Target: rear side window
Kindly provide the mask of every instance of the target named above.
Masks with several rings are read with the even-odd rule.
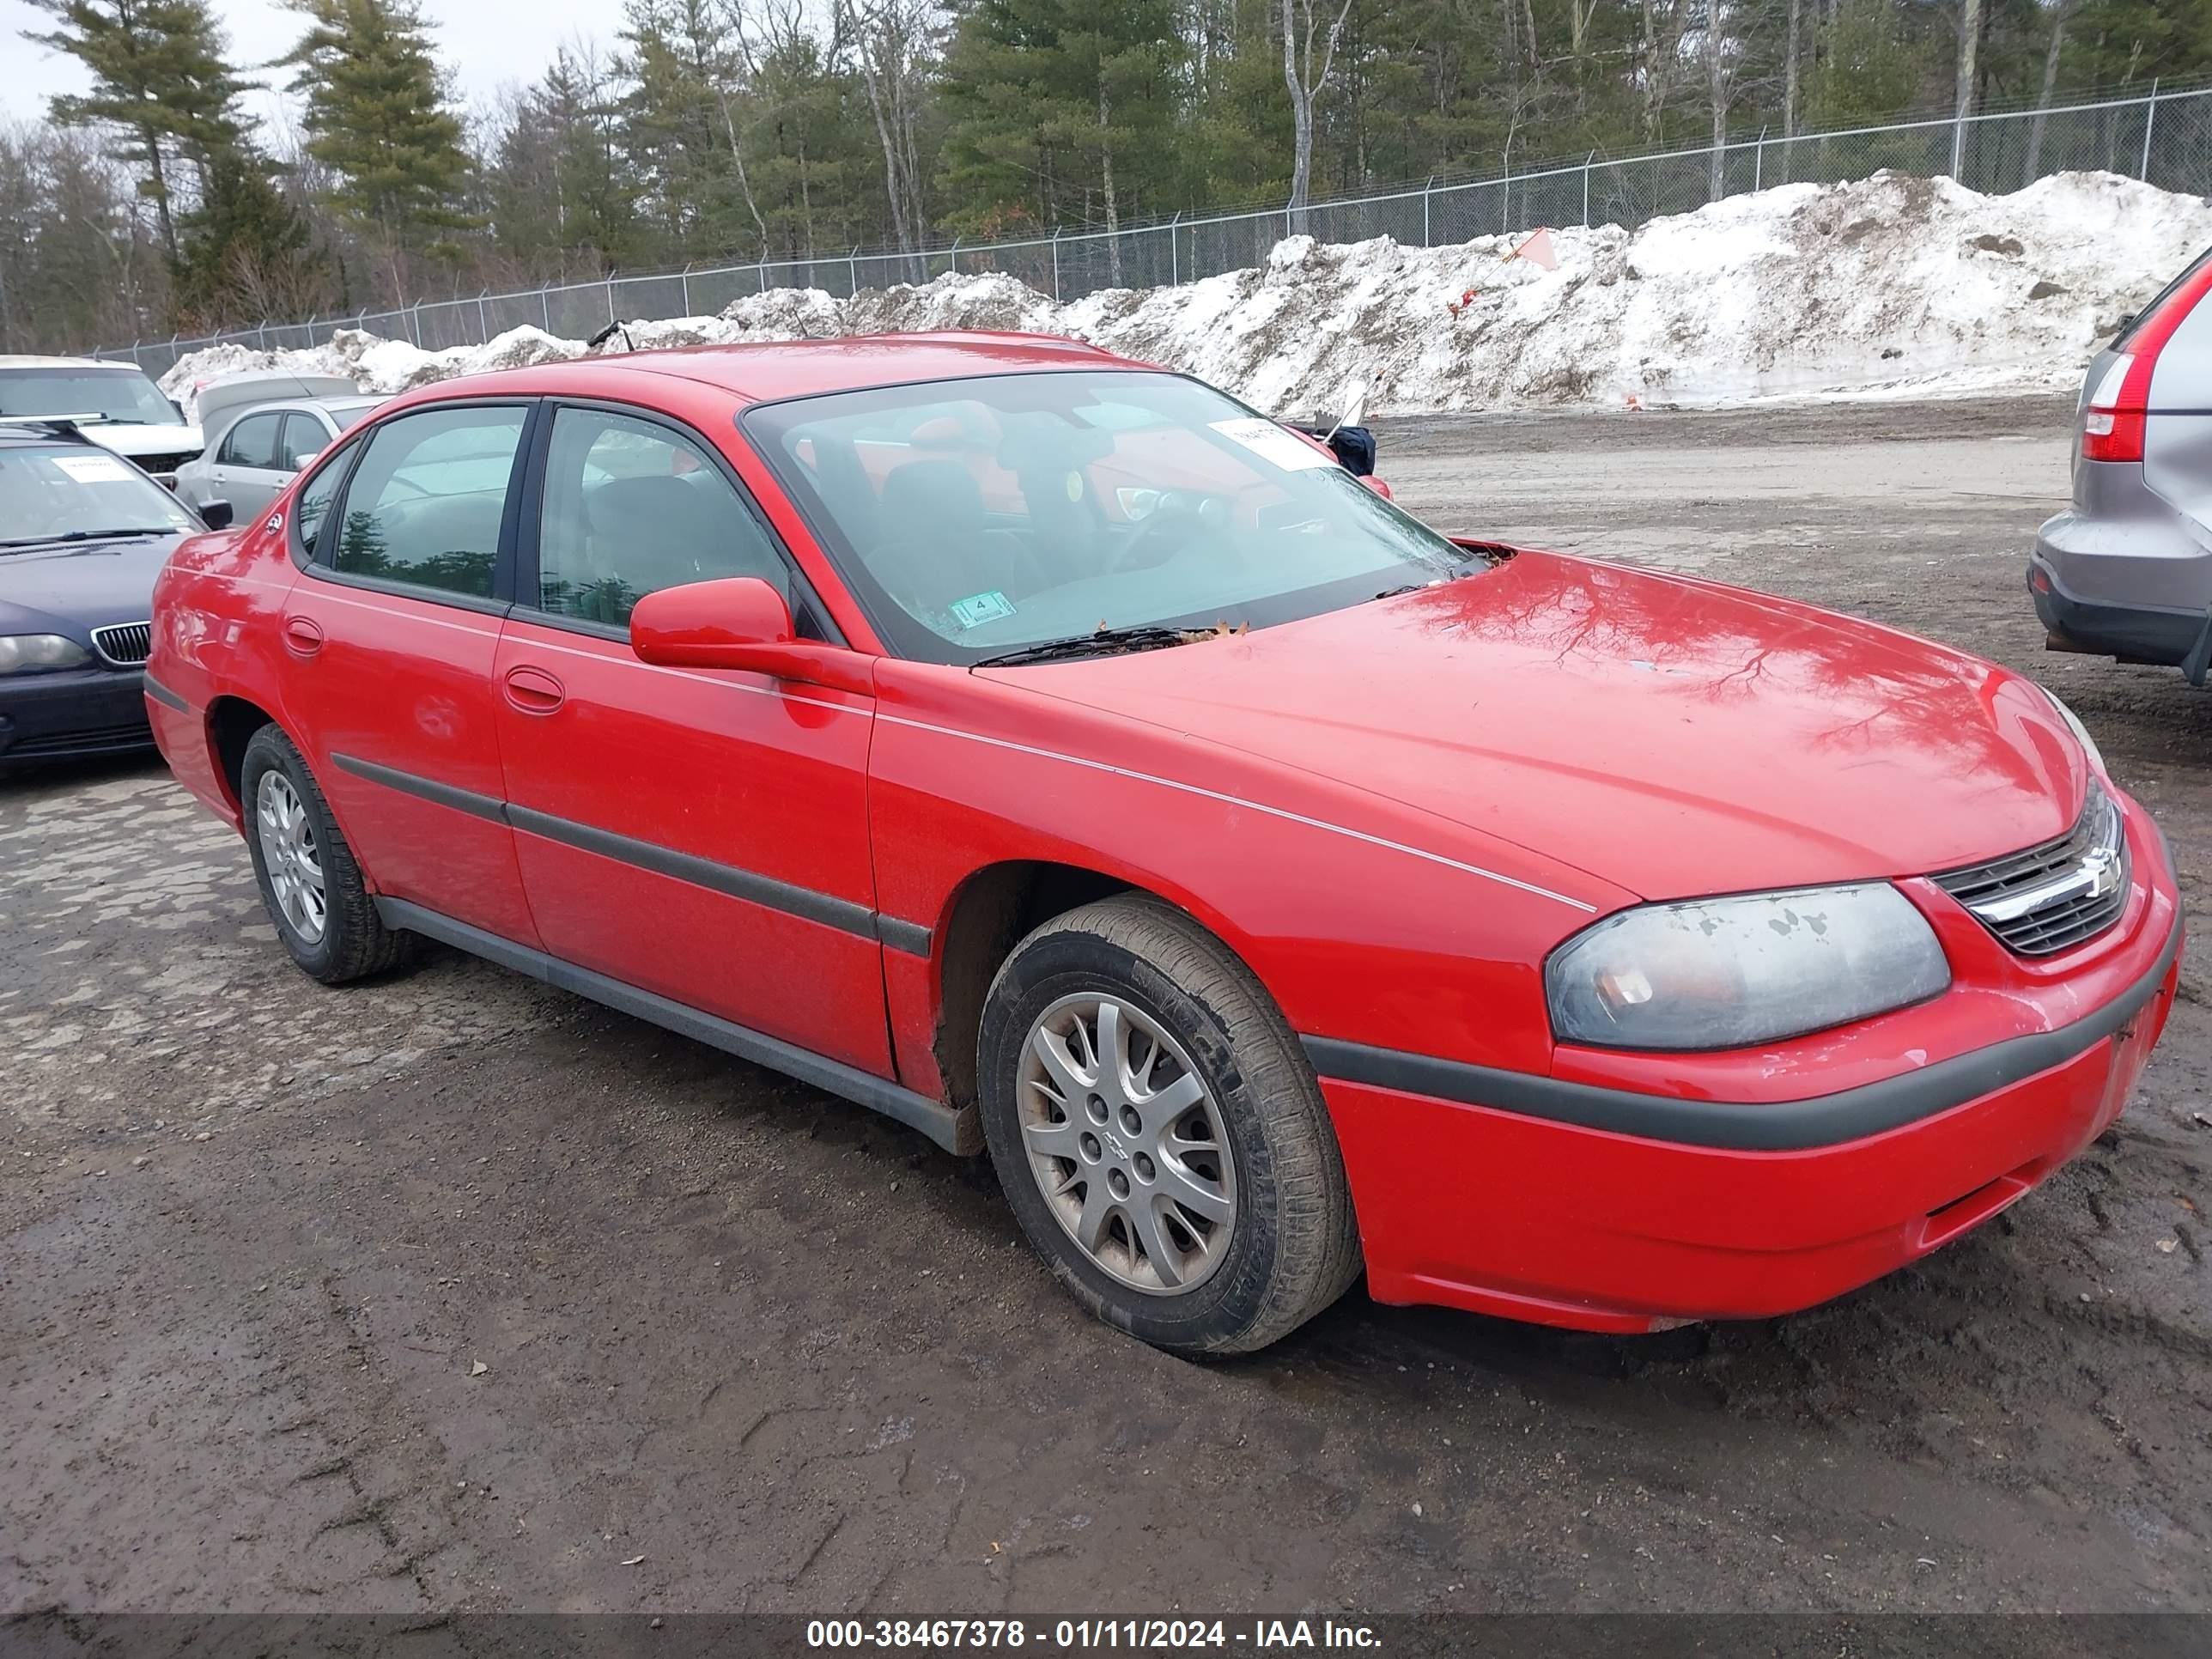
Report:
[[[659,589],[731,576],[761,576],[791,597],[787,569],[775,545],[726,478],[698,445],[662,425],[603,410],[562,407],[555,415],[547,458],[539,547],[538,608],[550,613],[616,626],[626,624],[637,599]]]
[[[527,413],[525,407],[463,405],[406,414],[375,428],[349,484],[328,562],[337,571],[478,598],[491,596],[501,522]]]
[[[275,469],[278,433],[283,416],[276,412],[247,416],[235,423],[225,437],[217,458],[218,464],[263,470]]]
[[[2212,259],[2212,248],[2208,248],[2180,272],[2148,303],[2140,309],[2115,337],[2112,349],[2115,350],[2125,350],[2145,321],[2156,313],[2167,299],[2184,286]]]

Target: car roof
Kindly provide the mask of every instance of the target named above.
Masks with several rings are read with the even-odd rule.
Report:
[[[0,355],[0,370],[14,368],[89,368],[143,374],[137,365],[88,358],[29,355]]]
[[[613,354],[470,376],[424,387],[406,399],[411,403],[458,392],[590,395],[595,380],[617,373],[655,374],[710,386],[754,403],[879,386],[1016,373],[1101,368],[1154,370],[1156,367],[1121,358],[1086,343],[1062,337],[991,331],[945,331],[845,337],[782,342],[697,346]]]

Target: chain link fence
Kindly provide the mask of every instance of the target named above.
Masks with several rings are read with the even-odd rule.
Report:
[[[1420,186],[1311,204],[1302,216],[1282,208],[1176,217],[1167,222],[1008,241],[951,245],[914,252],[855,248],[842,257],[722,265],[421,302],[404,308],[276,324],[206,337],[139,342],[95,355],[132,361],[158,377],[185,353],[224,342],[266,349],[325,344],[335,328],[357,327],[431,349],[477,344],[525,324],[567,338],[586,338],[612,323],[716,314],[738,300],[779,288],[817,288],[837,296],[955,273],[1005,272],[1062,301],[1107,289],[1172,285],[1262,264],[1279,239],[1300,231],[1337,244],[1388,235],[1407,246],[1443,246],[1542,225],[1615,223],[1632,230],[1654,217],[1690,211],[1717,198],[1790,182],[1844,183],[1886,169],[1924,178],[1947,174],[1984,193],[2007,193],[2060,171],[2106,170],[2187,194],[2212,194],[2212,88],[2162,91],[2155,84],[2142,96],[1813,134],[1734,139],[1724,144],[1616,159],[1599,157],[1479,179],[1431,179]]]

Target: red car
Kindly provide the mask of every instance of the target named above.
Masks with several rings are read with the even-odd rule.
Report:
[[[2014,1202],[2114,1120],[2162,1026],[2176,988],[2181,912],[2162,837],[2056,699],[2007,670],[1880,627],[1717,585],[1434,533],[1294,434],[1201,384],[1061,340],[958,334],[647,353],[495,374],[427,388],[386,404],[251,524],[184,544],[160,582],[147,692],[155,733],[178,777],[245,836],[270,915],[301,967],[333,984],[394,968],[419,938],[458,946],[851,1097],[963,1154],[987,1151],[1028,1237],[1081,1303],[1148,1341],[1191,1354],[1252,1350],[1285,1335],[1365,1273],[1371,1295],[1611,1332],[1802,1309],[1919,1257]]]

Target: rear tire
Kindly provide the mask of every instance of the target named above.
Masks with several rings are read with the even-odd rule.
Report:
[[[1352,1199],[1326,1103],[1295,1036],[1249,967],[1186,914],[1148,896],[1125,895],[1077,909],[1042,925],[1016,946],[993,981],[981,1020],[979,1079],[983,1131],[1001,1187],[1028,1237],[1072,1295],[1100,1318],[1158,1347],[1194,1358],[1253,1352],[1273,1343],[1334,1302],[1358,1276],[1361,1263]]]
[[[272,722],[259,728],[248,741],[241,764],[240,796],[245,832],[263,902],[281,940],[301,969],[325,984],[338,984],[389,970],[409,958],[415,936],[385,927],[353,855],[304,759],[281,728]]]

